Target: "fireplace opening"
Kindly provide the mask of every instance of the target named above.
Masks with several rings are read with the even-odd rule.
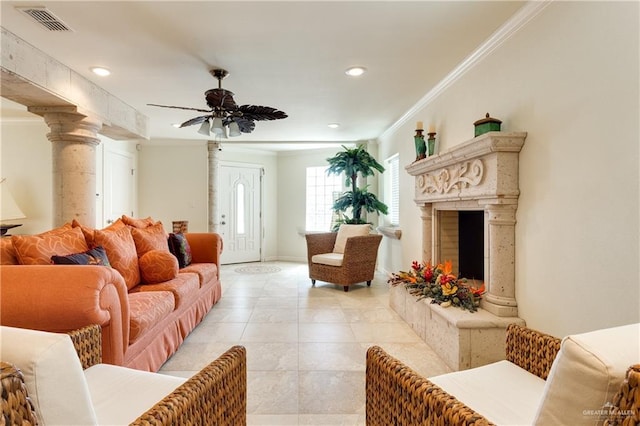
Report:
[[[468,210],[458,211],[439,211],[439,261],[451,260],[454,273],[462,277],[479,281],[484,281],[484,211]]]

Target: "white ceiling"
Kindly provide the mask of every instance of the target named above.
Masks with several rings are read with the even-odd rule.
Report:
[[[260,142],[288,148],[293,142],[346,142],[374,139],[395,122],[435,85],[517,11],[525,2],[487,1],[202,1],[0,1],[2,26],[108,91],[150,118],[151,139],[208,139],[197,133],[197,126],[175,129],[171,125],[201,114],[193,111],[149,107],[149,103],[205,108],[204,91],[217,86],[217,82],[209,73],[210,68],[221,67],[231,72],[221,86],[234,92],[237,103],[271,106],[286,112],[290,117],[277,121],[258,121],[253,133],[230,139],[230,143]],[[15,9],[26,5],[44,6],[71,28],[73,32],[50,32]],[[7,102],[2,102],[2,118],[29,114]],[[347,77],[343,70],[354,65],[365,66],[369,71],[360,78]],[[109,77],[97,77],[88,70],[93,66],[105,66],[113,72]],[[329,129],[327,123],[340,122],[339,129]]]

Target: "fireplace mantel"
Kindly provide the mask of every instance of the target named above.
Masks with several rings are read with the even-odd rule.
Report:
[[[415,202],[421,209],[423,246],[421,260],[439,262],[447,259],[439,259],[440,229],[438,212],[442,210],[484,210],[484,278],[488,290],[482,301],[482,308],[500,317],[517,317],[517,306],[515,294],[515,217],[519,193],[518,176],[518,157],[527,134],[523,132],[489,132],[456,146],[451,149],[415,162],[406,167],[407,172],[415,177]]]
[[[527,134],[523,132],[489,132],[460,144],[438,155],[431,156],[413,163],[405,168],[409,174],[416,177],[415,200],[418,205],[437,202],[467,200],[475,201],[490,200],[494,203],[508,203],[518,198],[518,156]]]

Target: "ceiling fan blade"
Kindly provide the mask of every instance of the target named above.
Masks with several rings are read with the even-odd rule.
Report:
[[[211,117],[211,115],[206,115],[202,116],[196,117],[186,121],[179,126],[180,128],[193,125],[200,124]]]
[[[212,112],[209,110],[201,109],[188,107],[172,106],[168,105],[152,104],[146,104],[149,106],[153,106],[167,108],[179,109],[186,110],[190,110],[202,112]]]
[[[282,111],[278,110],[274,108],[265,106],[247,105],[242,105],[237,109],[244,115],[242,116],[251,120],[259,121],[264,120],[272,120],[283,119],[288,117],[288,115]]]
[[[233,98],[233,92],[220,88],[215,89],[211,89],[205,92],[205,97],[207,105],[212,109],[221,108],[227,111],[232,111],[237,109],[237,105]]]

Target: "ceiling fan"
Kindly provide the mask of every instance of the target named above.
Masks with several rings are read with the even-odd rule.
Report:
[[[274,120],[287,118],[287,114],[272,107],[251,105],[237,105],[233,98],[234,93],[221,87],[221,81],[229,74],[226,70],[217,68],[209,71],[218,81],[218,88],[207,90],[205,94],[205,100],[210,110],[196,108],[153,104],[146,104],[150,106],[198,111],[208,114],[193,118],[182,123],[179,128],[193,125],[202,124],[198,132],[207,136],[211,134],[226,137],[226,126],[229,130],[229,136],[238,136],[242,133],[251,133],[255,127],[255,121],[268,120]]]

